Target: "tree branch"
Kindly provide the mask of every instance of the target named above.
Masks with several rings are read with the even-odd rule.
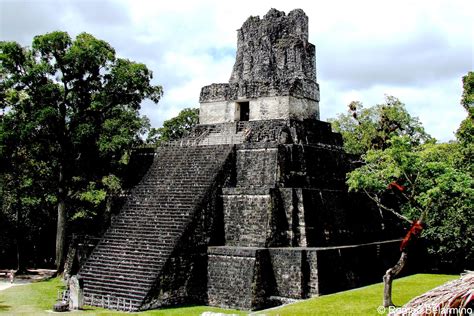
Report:
[[[412,221],[406,217],[401,214],[397,212],[393,209],[385,206],[381,203],[380,199],[376,196],[372,196],[368,191],[364,189],[365,194],[372,200],[376,203],[380,211],[380,209],[382,209],[386,211],[390,212],[400,219],[406,221],[411,224],[412,224]]]

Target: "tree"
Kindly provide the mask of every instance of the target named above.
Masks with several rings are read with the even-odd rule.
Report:
[[[198,124],[199,120],[199,108],[185,108],[175,117],[165,121],[164,122],[162,127],[156,129],[152,128],[148,136],[147,143],[158,144],[161,142],[171,141],[179,139],[186,135],[194,126]]]
[[[389,144],[388,140],[394,136],[408,135],[413,144],[420,144],[432,139],[425,131],[418,119],[410,115],[401,101],[393,96],[386,96],[385,103],[376,105],[368,108],[364,108],[362,102],[354,101],[348,105],[349,109],[347,114],[339,114],[336,119],[329,119],[335,132],[342,134],[344,141],[344,147],[346,152],[354,154],[362,154],[366,152],[370,149],[384,149]]]
[[[52,190],[54,183],[50,181],[52,177],[52,166],[46,163],[47,151],[48,147],[44,141],[31,142],[38,134],[34,123],[35,117],[21,113],[16,114],[15,109],[11,109],[0,116],[0,212],[3,219],[0,234],[3,241],[0,247],[5,259],[7,259],[7,254],[12,254],[8,250],[14,247],[16,251],[16,259],[17,269],[20,273],[26,271],[26,254],[33,252],[31,247],[27,247],[32,241],[41,240],[41,231],[51,230],[48,219],[55,215],[49,211],[56,198]],[[14,101],[20,106],[25,106],[26,95],[22,92]],[[13,260],[4,260],[11,266]],[[9,96],[15,98],[14,93]],[[44,159],[37,159],[43,155]]]
[[[412,225],[412,229],[408,233],[401,247],[402,254],[400,260],[395,267],[388,270],[384,278],[385,286],[384,306],[393,305],[391,298],[391,281],[402,269],[407,258],[410,236],[419,234],[421,229],[426,225],[424,236],[429,240],[429,252],[434,255],[450,262],[457,259],[460,266],[464,266],[473,260],[474,234],[474,217],[470,208],[474,201],[473,177],[467,172],[455,166],[459,155],[458,144],[436,144],[431,142],[418,146],[413,145],[408,136],[394,136],[389,142],[389,146],[382,150],[369,150],[363,157],[364,165],[348,174],[348,183],[350,190],[363,191],[377,204],[382,211],[391,212]],[[389,207],[385,202],[389,196],[398,203],[393,207]]]
[[[472,165],[472,113],[474,78],[470,72],[463,80],[464,88],[462,104],[469,114],[467,119],[463,122],[457,134],[459,142],[453,142],[446,144],[438,144],[426,133],[417,119],[411,117],[399,100],[393,97],[387,97],[385,104],[365,109],[360,102],[352,102],[349,106],[349,114],[339,115],[332,123],[334,129],[343,135],[345,147],[349,152],[361,155],[363,165],[348,174],[347,180],[350,190],[362,191],[377,204],[381,212],[391,212],[411,226],[400,247],[401,253],[400,259],[394,267],[388,269],[384,277],[384,306],[393,305],[391,298],[391,286],[393,278],[402,270],[406,262],[412,241],[423,233],[422,237],[427,241],[428,253],[439,268],[444,263],[458,270],[472,265],[474,260],[473,248],[474,216],[470,207],[474,200]]]
[[[104,200],[107,193],[107,181],[105,177],[113,178],[117,168],[126,161],[126,153],[133,146],[141,142],[139,135],[147,130],[148,120],[138,114],[141,101],[147,97],[157,104],[162,94],[162,88],[151,84],[152,73],[145,65],[116,57],[114,49],[107,43],[86,33],[79,34],[73,41],[66,32],[55,32],[35,37],[31,48],[24,48],[14,42],[0,42],[0,106],[4,112],[4,116],[18,124],[16,132],[22,135],[21,139],[17,139],[24,150],[29,151],[29,146],[41,144],[42,150],[32,152],[31,160],[46,164],[54,177],[51,181],[57,189],[54,195],[57,207],[56,264],[60,272],[64,263],[67,211],[73,211],[72,205],[80,202],[94,204]],[[2,133],[12,134],[8,126],[2,126]],[[2,140],[3,151],[10,148]],[[22,168],[17,164],[16,169]]]
[[[463,94],[461,100],[461,104],[467,112],[467,117],[462,121],[460,126],[457,131],[456,135],[461,147],[463,158],[461,162],[472,174],[474,171],[474,72],[470,72],[465,76],[463,78]]]

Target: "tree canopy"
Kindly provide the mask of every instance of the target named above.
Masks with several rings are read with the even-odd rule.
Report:
[[[334,131],[342,134],[344,141],[344,147],[347,152],[355,154],[362,154],[366,152],[370,149],[385,149],[389,144],[388,140],[394,136],[398,136],[407,135],[413,144],[420,144],[432,139],[425,131],[422,125],[417,118],[410,115],[401,101],[395,97],[391,96],[386,96],[385,103],[366,108],[358,101],[354,101],[349,104],[349,111],[345,114],[340,114],[334,119],[328,120],[332,125]]]
[[[474,264],[474,255],[472,250],[474,246],[474,214],[471,209],[474,202],[474,180],[472,170],[472,102],[473,81],[472,72],[463,78],[464,92],[461,103],[468,112],[468,117],[463,122],[457,133],[458,141],[447,143],[438,143],[425,133],[420,123],[409,115],[397,98],[389,97],[386,104],[367,109],[360,110],[360,102],[351,103],[350,114],[340,116],[332,122],[336,129],[342,132],[347,147],[351,152],[361,154],[363,164],[348,174],[347,180],[350,190],[365,192],[371,199],[375,201],[381,210],[394,213],[401,218],[411,221],[422,219],[426,227],[422,235],[428,246],[428,251],[435,264],[453,269],[461,269]]]
[[[64,256],[66,222],[75,218],[96,216],[100,205],[106,199],[107,193],[116,190],[120,183],[117,173],[127,161],[127,155],[131,147],[142,142],[140,135],[146,132],[149,126],[148,119],[139,115],[140,103],[147,98],[157,103],[162,95],[162,87],[151,83],[153,73],[143,64],[116,57],[115,50],[106,42],[86,33],[79,34],[73,41],[66,32],[53,32],[34,37],[31,47],[22,47],[16,42],[0,42],[0,108],[2,112],[0,124],[0,158],[2,162],[2,208],[6,211],[16,208],[32,210],[32,205],[41,205],[40,209],[50,211],[50,205],[55,204],[57,209],[56,264],[61,268]],[[16,200],[17,205],[10,204],[10,200]]]
[[[461,104],[467,112],[467,117],[462,121],[460,126],[457,131],[456,136],[461,146],[462,153],[464,158],[462,162],[464,166],[466,166],[471,173],[471,175],[474,171],[474,72],[470,72],[465,76],[463,78],[463,94],[461,100]]]
[[[442,144],[429,143],[414,147],[407,136],[395,136],[390,141],[390,146],[383,150],[369,150],[364,156],[364,165],[349,174],[347,182],[351,190],[364,191],[385,211],[399,213],[411,220],[422,218],[426,226],[424,236],[428,243],[428,250],[439,263],[450,263],[457,267],[465,267],[467,262],[473,263],[474,257],[472,250],[474,246],[474,215],[471,207],[474,203],[474,197],[473,178],[469,173],[457,166],[460,156],[458,143]],[[397,207],[389,207],[385,202],[389,195],[397,201]]]
[[[199,120],[199,108],[185,108],[175,117],[168,120],[164,121],[163,126],[159,128],[152,128],[148,136],[147,141],[148,143],[157,144],[161,142],[171,141],[179,139],[186,135],[194,126],[198,124]]]

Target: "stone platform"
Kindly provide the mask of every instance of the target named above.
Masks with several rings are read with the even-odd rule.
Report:
[[[235,308],[251,310],[271,307],[289,301],[308,298],[358,287],[379,281],[379,275],[383,274],[383,267],[390,265],[393,260],[397,260],[397,251],[400,240],[393,240],[363,244],[328,247],[282,247],[274,248],[252,247],[239,247],[225,246],[208,248],[208,293],[209,305],[227,308]]]

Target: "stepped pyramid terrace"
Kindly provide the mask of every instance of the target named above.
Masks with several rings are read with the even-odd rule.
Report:
[[[149,151],[137,151],[133,158],[135,165],[147,170],[131,191],[119,213],[78,273],[84,284],[85,304],[127,311],[143,310],[183,304],[197,304],[249,310],[261,309],[300,299],[321,295],[380,281],[385,270],[397,260],[400,232],[397,228],[397,219],[384,215],[363,195],[348,192],[345,182],[346,173],[354,168],[357,157],[344,153],[341,135],[332,132],[329,124],[319,120],[319,86],[317,82],[315,46],[308,42],[308,18],[302,10],[297,9],[287,13],[272,9],[263,18],[249,17],[238,31],[236,60],[228,83],[211,84],[202,88],[200,96],[200,123],[184,138]]]

